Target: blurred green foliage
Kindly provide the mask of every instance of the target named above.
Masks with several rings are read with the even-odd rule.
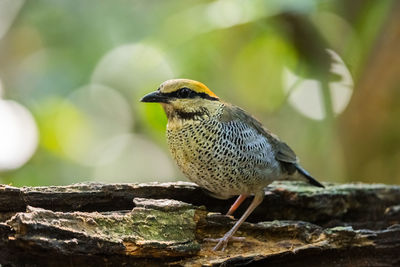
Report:
[[[10,26],[0,39],[0,80],[3,85],[3,99],[12,99],[27,108],[35,119],[40,136],[38,147],[32,158],[19,168],[0,171],[0,183],[22,185],[66,184],[87,180],[115,182],[159,181],[171,181],[183,178],[170,158],[165,142],[166,118],[160,106],[138,103],[143,95],[157,88],[160,83],[170,78],[188,78],[201,81],[223,99],[245,108],[263,122],[265,126],[285,140],[298,154],[306,168],[321,180],[347,182],[355,180],[400,183],[400,169],[394,166],[392,173],[384,177],[354,177],[354,173],[349,172],[347,150],[340,138],[347,133],[340,126],[340,120],[349,115],[344,109],[333,112],[334,101],[343,101],[345,108],[353,99],[332,100],[328,85],[333,81],[341,81],[342,77],[331,73],[332,59],[325,49],[330,49],[340,56],[353,79],[355,91],[370,58],[371,52],[378,42],[395,1],[284,1],[194,0],[149,1],[117,0],[111,1],[19,0],[20,5],[15,17],[7,17],[3,11],[0,15],[10,20]],[[313,98],[314,93],[305,88],[297,98],[290,98],[298,83],[287,86],[288,73],[300,81],[317,81],[321,86],[318,90],[322,95],[328,91],[328,98]],[[313,112],[316,107],[321,107],[321,119],[314,119],[306,112]],[[14,6],[6,1],[2,8],[13,10]],[[329,118],[329,112],[337,114]]]

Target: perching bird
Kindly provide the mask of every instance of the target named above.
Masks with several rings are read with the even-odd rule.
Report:
[[[217,198],[226,199],[236,195],[240,195],[228,212],[230,216],[248,196],[254,194],[254,199],[243,215],[230,230],[219,241],[214,250],[225,249],[229,241],[240,226],[258,205],[262,202],[264,195],[263,189],[273,181],[288,178],[302,179],[315,186],[324,187],[299,165],[297,157],[290,147],[276,136],[263,127],[257,120],[240,108],[231,104],[221,101],[215,94],[202,83],[187,79],[174,79],[163,82],[157,91],[148,94],[141,99],[142,102],[151,102],[160,103],[164,109],[168,119],[167,130],[167,139],[170,151],[181,171],[192,181],[204,188]]]

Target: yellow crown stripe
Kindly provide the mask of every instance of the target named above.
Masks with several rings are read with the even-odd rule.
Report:
[[[212,97],[214,97],[218,98],[217,95],[212,92],[207,86],[202,83],[197,81],[194,81],[192,82],[195,88],[193,89],[199,93],[205,93]]]

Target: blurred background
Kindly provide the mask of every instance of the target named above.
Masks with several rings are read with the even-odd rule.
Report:
[[[358,181],[400,184],[400,2],[382,0],[328,1],[196,0],[142,1],[130,0],[97,1],[43,0],[0,0],[0,183],[16,185],[60,185],[83,181],[126,182],[168,181],[185,180],[171,159],[166,145],[165,134],[166,119],[160,105],[139,103],[143,95],[154,90],[165,80],[173,78],[188,78],[202,81],[221,98],[244,108],[254,115],[296,151],[304,167],[321,181],[342,182]]]

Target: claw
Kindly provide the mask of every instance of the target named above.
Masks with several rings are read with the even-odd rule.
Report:
[[[211,250],[216,251],[220,249],[222,250],[220,251],[224,251],[226,248],[229,241],[229,239],[225,238],[221,238],[219,242],[218,241],[217,245]]]
[[[246,238],[245,237],[241,237],[233,236],[228,240],[231,241],[236,242],[240,242],[245,241]],[[203,241],[207,242],[211,242],[216,243],[220,242],[221,239],[224,239],[222,238],[204,238]]]
[[[219,250],[224,251],[230,241],[234,241],[241,242],[245,241],[245,237],[238,237],[234,236],[228,237],[230,236],[225,236],[221,238],[206,238],[202,240],[209,242],[214,242],[218,244],[211,250],[215,251]]]

